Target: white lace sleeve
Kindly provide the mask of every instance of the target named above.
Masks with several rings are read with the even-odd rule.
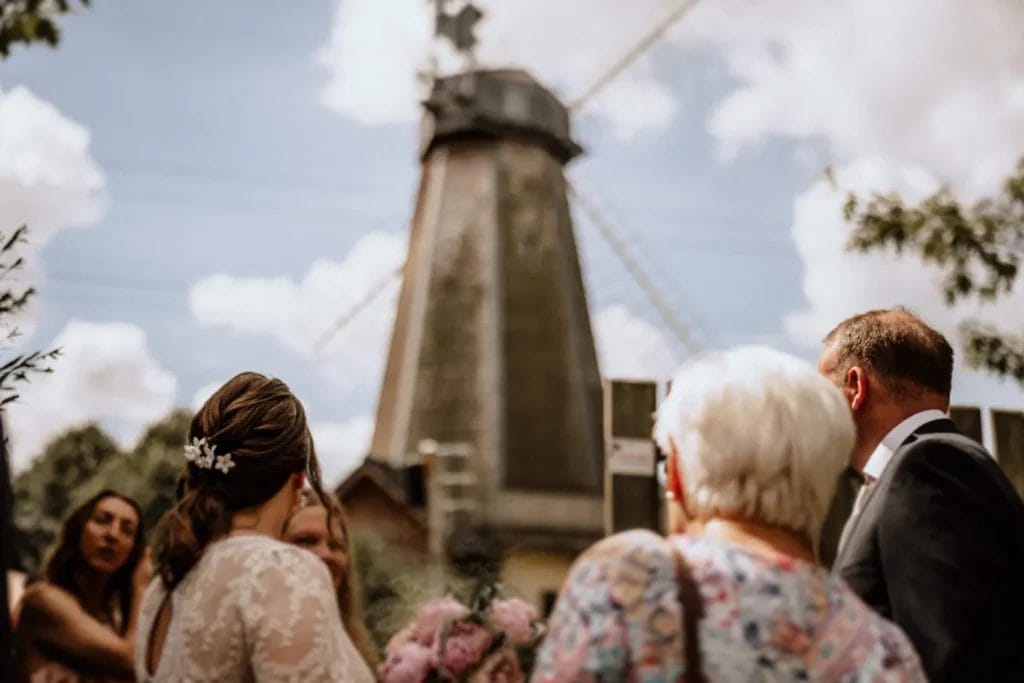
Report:
[[[320,560],[303,550],[285,547],[277,549],[255,568],[259,579],[248,584],[251,595],[239,596],[244,628],[244,638],[250,651],[250,661],[255,679],[260,682],[367,683],[375,680],[342,626],[329,574]]]

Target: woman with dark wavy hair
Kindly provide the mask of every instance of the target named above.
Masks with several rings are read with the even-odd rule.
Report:
[[[149,560],[145,555],[144,534],[140,510],[136,502],[113,491],[105,490],[90,498],[67,518],[57,542],[44,564],[40,579],[27,588],[21,603],[19,626],[16,634],[19,676],[21,681],[81,681],[105,678],[131,678],[139,599],[151,575]]]
[[[300,506],[293,514],[286,525],[284,540],[311,552],[323,561],[331,574],[340,616],[345,628],[363,659],[371,669],[376,669],[379,662],[379,654],[364,621],[362,597],[350,552],[350,540],[344,512],[340,504],[332,494],[327,496],[327,507],[315,496],[303,495]]]
[[[319,498],[324,499],[318,462],[302,405],[282,381],[247,371],[234,377],[212,395],[192,419],[184,454],[186,465],[178,481],[176,506],[161,520],[154,545],[156,577],[145,594],[140,615],[135,667],[137,679],[144,682],[216,681],[224,683],[256,681],[364,682],[374,679],[343,627],[335,605],[330,574],[315,556],[280,540],[307,480]]]

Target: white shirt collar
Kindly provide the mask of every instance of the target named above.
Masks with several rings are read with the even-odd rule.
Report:
[[[887,434],[872,453],[864,467],[863,474],[867,477],[876,480],[881,476],[896,450],[920,427],[936,420],[947,419],[947,415],[942,411],[935,409],[929,409],[914,414],[902,421]]]

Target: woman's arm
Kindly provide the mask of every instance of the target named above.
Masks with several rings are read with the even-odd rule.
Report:
[[[57,653],[59,658],[89,674],[131,678],[133,674],[134,632],[118,635],[110,626],[99,621],[86,612],[72,595],[62,589],[47,583],[40,583],[30,587],[24,596],[19,627],[33,644],[45,653]]]

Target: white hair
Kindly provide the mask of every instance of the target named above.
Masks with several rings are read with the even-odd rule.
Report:
[[[792,356],[764,347],[744,346],[687,362],[677,373],[668,396],[658,411],[654,437],[666,454],[674,444],[688,513],[699,520],[719,516],[738,518],[806,533],[815,547],[838,480],[854,446],[855,429],[851,414],[839,390],[808,364]]]

